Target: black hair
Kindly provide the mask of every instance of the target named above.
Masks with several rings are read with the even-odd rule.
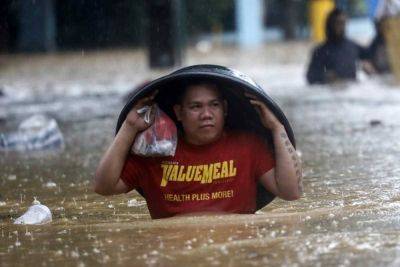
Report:
[[[326,37],[328,41],[334,41],[338,39],[335,32],[334,27],[336,20],[339,16],[345,15],[344,11],[338,8],[336,8],[330,12],[327,18],[326,23]]]
[[[215,82],[207,80],[194,80],[190,81],[187,81],[181,84],[177,90],[176,100],[174,104],[182,104],[183,99],[186,93],[190,87],[199,86],[201,86],[215,88],[218,93],[223,100],[225,99],[223,91],[219,85]]]

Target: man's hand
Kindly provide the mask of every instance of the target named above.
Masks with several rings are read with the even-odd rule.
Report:
[[[362,69],[366,74],[371,75],[377,74],[377,71],[374,66],[370,60],[363,60],[362,62],[361,60],[361,65]]]
[[[124,122],[110,146],[103,156],[95,173],[93,184],[94,191],[100,194],[105,195],[119,194],[126,192],[129,188],[120,178],[121,173],[133,142],[138,132],[142,131],[149,127],[155,119],[151,118],[150,123],[146,123],[141,115],[145,114],[138,114],[137,110],[147,105],[152,105],[157,91],[151,95],[139,100],[128,114]]]
[[[266,105],[255,96],[251,94],[245,92],[245,96],[249,98],[250,102],[255,108],[257,112],[264,127],[271,130],[275,130],[281,127],[282,127],[282,125],[278,119],[276,117],[269,109]]]
[[[147,105],[147,106],[151,106],[155,97],[158,92],[159,91],[155,91],[152,95],[143,98],[137,101],[137,103],[136,103],[128,114],[125,120],[126,125],[134,129],[138,132],[142,131],[146,129],[151,125],[154,120],[154,114],[152,114],[151,118],[150,123],[148,123],[144,120],[143,115],[145,114],[139,114],[138,111],[139,110]]]
[[[270,129],[273,135],[274,149],[274,153],[276,164],[275,168],[262,175],[260,179],[261,182],[267,190],[279,197],[286,200],[295,200],[300,198],[302,190],[302,176],[301,163],[294,148],[291,143],[288,137],[284,127],[272,112],[268,109],[266,105],[255,96],[251,94],[245,93],[246,96],[250,99],[250,103],[254,106],[264,127]]]

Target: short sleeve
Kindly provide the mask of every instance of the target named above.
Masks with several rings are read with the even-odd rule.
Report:
[[[128,186],[129,190],[127,191],[130,191],[139,187],[139,179],[143,174],[143,165],[141,161],[140,157],[134,155],[130,155],[126,161],[122,170],[120,177],[124,183]]]
[[[253,151],[254,151],[255,160],[254,171],[256,179],[260,178],[261,176],[275,167],[275,161],[274,154],[272,150],[272,145],[268,145],[260,138],[255,136],[253,145],[254,145]]]

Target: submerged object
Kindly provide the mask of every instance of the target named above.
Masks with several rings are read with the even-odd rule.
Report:
[[[20,224],[37,225],[44,224],[48,223],[52,221],[52,214],[50,210],[47,206],[40,204],[40,202],[35,199],[32,206],[30,206],[26,212],[21,216],[14,221],[14,224]]]
[[[64,149],[64,139],[62,134],[55,119],[39,114],[30,117],[23,121],[18,127],[18,131],[9,133],[0,133],[0,151],[30,151],[45,150]]]
[[[262,125],[258,115],[254,108],[244,94],[245,92],[253,94],[266,104],[266,105],[283,125],[292,144],[295,148],[295,138],[291,127],[286,117],[280,108],[264,90],[248,76],[238,71],[226,67],[215,65],[195,65],[183,68],[146,84],[135,92],[131,97],[120,113],[117,124],[116,131],[118,132],[127,115],[134,105],[136,101],[158,90],[155,101],[164,112],[176,122],[179,130],[179,124],[173,111],[173,106],[177,101],[178,90],[186,85],[196,81],[205,81],[215,83],[222,92],[228,103],[228,112],[225,125],[227,129],[233,129],[244,130],[255,133],[264,138],[272,147],[273,145],[271,132]],[[260,184],[257,189],[257,210],[261,209],[273,200],[275,196],[269,192]],[[139,189],[138,191],[142,195],[144,194]]]

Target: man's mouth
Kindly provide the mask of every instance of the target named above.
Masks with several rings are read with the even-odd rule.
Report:
[[[211,128],[215,126],[212,124],[205,124],[200,126],[201,129],[206,128]]]

